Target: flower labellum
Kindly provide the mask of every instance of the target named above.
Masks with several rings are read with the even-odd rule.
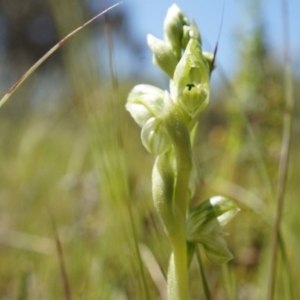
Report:
[[[152,154],[157,156],[164,153],[165,152],[170,148],[171,144],[171,140],[167,131],[161,119],[157,118],[150,118],[143,127],[142,129],[141,136],[142,142],[145,148]]]

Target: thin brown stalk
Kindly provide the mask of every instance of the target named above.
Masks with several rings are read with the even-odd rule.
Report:
[[[65,293],[65,299],[68,300],[72,300],[71,291],[69,281],[66,270],[62,247],[60,240],[58,236],[56,225],[54,220],[52,216],[51,215],[51,220],[54,233],[55,237],[55,241],[56,245],[57,253],[59,261],[61,275],[62,277],[64,293]]]
[[[292,114],[294,104],[293,91],[293,86],[291,70],[288,30],[288,15],[287,0],[281,0],[283,24],[283,37],[285,58],[284,71],[284,85],[286,105],[284,113],[283,126],[283,132],[280,157],[276,198],[276,213],[274,222],[271,249],[271,262],[269,280],[267,300],[272,300],[274,297],[277,260],[277,249],[279,244],[280,226],[282,215],[286,185],[288,170],[288,164],[290,151],[290,147],[292,124],[293,117]]]

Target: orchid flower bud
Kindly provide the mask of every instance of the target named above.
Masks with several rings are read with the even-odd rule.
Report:
[[[190,39],[185,51],[185,52],[177,66],[174,73],[174,84],[176,88],[176,93],[175,97],[181,106],[189,115],[193,117],[196,115],[206,107],[209,101],[209,67],[207,61],[203,57],[200,43],[195,39]]]
[[[189,23],[187,18],[179,7],[175,4],[173,4],[168,10],[166,17],[164,21],[164,30],[165,40],[169,42],[172,47],[172,48],[177,59],[181,58],[180,57],[182,45],[181,44],[183,33],[183,27],[184,25],[188,25]]]
[[[196,23],[192,20],[190,25],[184,25],[183,28],[183,34],[181,43],[182,49],[186,49],[186,45],[187,46],[190,39],[192,38],[197,39],[201,46],[201,38],[199,30]]]
[[[171,78],[173,78],[174,71],[178,62],[173,52],[170,44],[159,39],[148,33],[147,38],[147,42],[153,54],[153,64],[157,65],[159,67]]]
[[[227,198],[218,196],[209,199],[197,206],[190,214],[187,221],[187,241],[193,243],[201,243],[204,247],[207,256],[210,261],[217,264],[222,264],[232,259],[232,255],[228,248],[225,240],[223,236],[223,231],[222,227],[235,216],[239,209],[233,201]]]

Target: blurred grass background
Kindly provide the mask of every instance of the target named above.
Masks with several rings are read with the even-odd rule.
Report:
[[[128,92],[136,83],[165,84],[138,71],[127,72],[124,66],[134,64],[138,66],[140,57],[147,49],[144,42],[136,39],[134,31],[129,25],[130,12],[124,5],[107,14],[97,22],[78,34],[48,60],[18,91],[0,111],[0,299],[66,299],[55,241],[54,221],[63,250],[65,266],[72,299],[146,299],[142,273],[144,269],[150,299],[163,299],[164,284],[154,272],[155,265],[147,254],[149,249],[155,258],[162,273],[166,273],[170,249],[152,204],[151,193],[151,171],[153,159],[141,145],[138,128],[124,108]],[[263,299],[266,291],[270,254],[271,224],[275,209],[274,196],[276,189],[284,103],[283,64],[280,59],[271,54],[262,23],[253,18],[254,25],[250,35],[244,36],[243,47],[237,51],[239,66],[237,72],[229,79],[219,70],[222,82],[214,86],[214,97],[209,108],[201,117],[194,153],[200,178],[193,206],[213,195],[222,194],[235,198],[242,210],[226,229],[230,234],[227,239],[235,258],[225,267],[214,266],[204,261],[209,284],[214,299]],[[56,42],[93,15],[87,4],[79,0],[51,0],[44,2],[29,0],[25,2],[0,0],[1,21],[6,24],[5,45],[0,48],[0,90],[2,94],[38,59]],[[300,173],[299,138],[300,134],[299,77],[294,76],[296,103],[294,114],[290,163],[283,216],[282,232],[288,263],[279,254],[276,299],[298,299],[300,295],[297,275],[300,265],[300,246],[299,193]],[[197,266],[191,265],[191,299],[204,299]],[[144,264],[139,261],[138,245],[143,245],[140,249]],[[125,59],[125,64],[115,63]]]

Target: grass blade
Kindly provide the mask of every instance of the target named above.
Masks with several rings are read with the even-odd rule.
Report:
[[[17,81],[9,90],[0,101],[0,109],[4,104],[10,97],[21,85],[40,65],[58,49],[70,38],[73,36],[82,29],[107,12],[112,9],[121,4],[123,2],[119,2],[111,6],[100,13],[70,33],[60,41],[53,47],[42,57]]]
[[[272,300],[274,297],[276,272],[277,258],[277,249],[279,244],[280,234],[280,228],[285,192],[287,177],[288,165],[290,150],[291,134],[292,128],[294,100],[293,93],[293,81],[291,71],[291,69],[288,29],[288,20],[287,1],[282,0],[283,35],[285,59],[284,78],[284,85],[286,105],[283,118],[283,128],[281,148],[278,177],[276,197],[276,213],[273,230],[272,244],[271,263],[268,290],[268,300]]]

